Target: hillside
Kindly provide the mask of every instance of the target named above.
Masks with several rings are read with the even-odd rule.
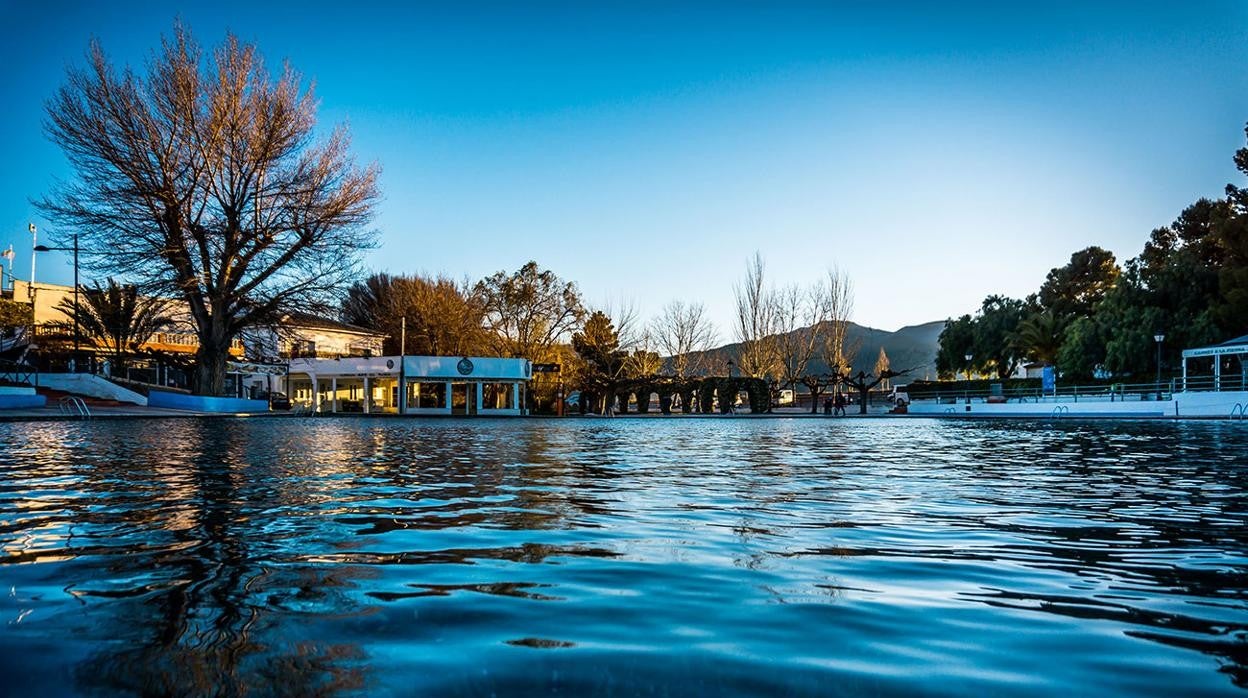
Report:
[[[890,360],[893,370],[915,368],[909,375],[911,379],[936,378],[935,357],[937,352],[939,335],[946,322],[942,320],[900,328],[895,333],[850,323],[847,345],[851,349],[856,348],[853,361],[853,371],[873,372],[880,348],[883,347]],[[736,356],[740,345],[734,342],[703,353],[711,366],[726,366],[728,360]],[[817,358],[811,362],[810,373],[817,374],[828,372],[828,367]],[[796,332],[809,332],[812,328],[804,328]]]

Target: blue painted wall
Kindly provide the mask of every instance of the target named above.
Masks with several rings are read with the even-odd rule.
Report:
[[[265,412],[269,410],[267,401],[261,400],[200,396],[154,390],[148,394],[148,406],[160,408],[216,413]]]
[[[47,398],[42,395],[13,395],[0,395],[0,409],[11,409],[36,408],[45,407],[47,403]]]

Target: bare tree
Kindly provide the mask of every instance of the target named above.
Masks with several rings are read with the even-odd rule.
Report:
[[[849,369],[858,350],[857,344],[849,339],[849,327],[854,305],[854,294],[852,280],[840,268],[833,266],[827,272],[826,281],[822,286],[826,316],[822,337],[821,357],[832,373],[836,374]]]
[[[620,298],[614,301],[606,301],[601,308],[595,308],[603,313],[612,323],[616,333],[620,350],[631,351],[637,348],[646,337],[646,329],[640,319],[636,304],[633,300]]]
[[[781,289],[775,293],[775,345],[781,387],[792,387],[807,376],[810,363],[821,347],[820,330],[828,317],[828,306],[827,295],[821,282],[805,288],[795,284]]]
[[[686,303],[677,299],[666,305],[651,325],[651,332],[657,348],[671,360],[669,364],[672,374],[681,378],[699,373],[705,362],[705,352],[712,348],[717,338],[717,332],[707,316],[704,305],[700,303]]]
[[[775,326],[776,306],[773,289],[767,285],[765,274],[765,263],[760,253],[756,252],[748,262],[744,279],[734,286],[737,316],[734,331],[740,345],[737,362],[740,369],[747,376],[762,378],[775,375],[777,360],[774,331]]]
[[[302,77],[288,66],[273,80],[255,47],[230,36],[207,56],[180,24],[148,64],[145,76],[113,67],[98,44],[91,44],[86,67],[69,69],[66,82],[46,105],[45,131],[64,150],[77,177],[59,186],[39,204],[53,219],[79,232],[87,268],[110,271],[142,285],[144,293],[173,295],[186,302],[198,336],[194,388],[201,394],[221,394],[230,344],[245,328],[273,323],[286,311],[322,312],[335,304],[342,288],[358,271],[359,254],[374,244],[374,235],[367,229],[377,197],[377,167],[356,168],[345,128],[337,128],[327,140],[315,141],[316,101],[310,89],[301,89]]]
[[[852,281],[838,268],[833,266],[828,271],[824,282],[815,286],[813,292],[819,295],[817,303],[823,315],[818,331],[817,349],[828,371],[825,375],[813,374],[808,371],[798,379],[811,394],[811,413],[817,412],[819,397],[825,390],[833,387],[839,382],[842,371],[847,371],[857,350],[857,346],[852,346],[848,337],[849,321],[853,307]]]
[[[388,354],[408,353],[441,356],[461,356],[478,353],[484,349],[486,338],[483,326],[484,304],[468,281],[457,281],[445,275],[434,276],[421,274],[394,276],[379,272],[351,286],[343,302],[342,317],[344,321],[385,333],[384,352]],[[403,320],[406,320],[406,346],[401,346]]]

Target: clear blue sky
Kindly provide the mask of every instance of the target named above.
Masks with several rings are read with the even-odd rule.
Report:
[[[631,298],[647,316],[673,298],[705,301],[727,337],[733,284],[753,250],[762,250],[776,279],[809,282],[835,262],[851,274],[857,286],[857,321],[886,329],[970,312],[989,292],[1025,296],[1075,249],[1098,243],[1124,259],[1137,254],[1151,228],[1169,222],[1188,202],[1239,181],[1231,160],[1248,117],[1248,2],[982,3],[951,9],[948,3],[743,4],[597,3],[442,3],[399,8],[397,3],[43,3],[2,1],[5,38],[0,43],[0,247],[16,246],[18,276],[29,275],[28,220],[57,233],[28,203],[68,168],[40,131],[41,107],[95,35],[115,60],[140,65],[179,13],[205,44],[217,44],[227,29],[258,43],[270,62],[288,59],[317,84],[323,125],[349,120],[360,161],[380,161],[385,198],[376,221],[383,245],[368,261],[378,271],[441,271],[475,278],[534,259],[579,284],[591,303]],[[41,280],[69,281],[65,259],[46,254],[39,263]]]

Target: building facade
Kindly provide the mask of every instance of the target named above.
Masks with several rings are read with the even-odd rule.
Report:
[[[480,357],[382,356],[332,359],[316,358],[295,358],[290,360],[283,386],[293,405],[321,413],[353,412],[422,415],[480,415],[517,416],[523,414],[528,382],[532,376],[532,364],[526,359]]]

